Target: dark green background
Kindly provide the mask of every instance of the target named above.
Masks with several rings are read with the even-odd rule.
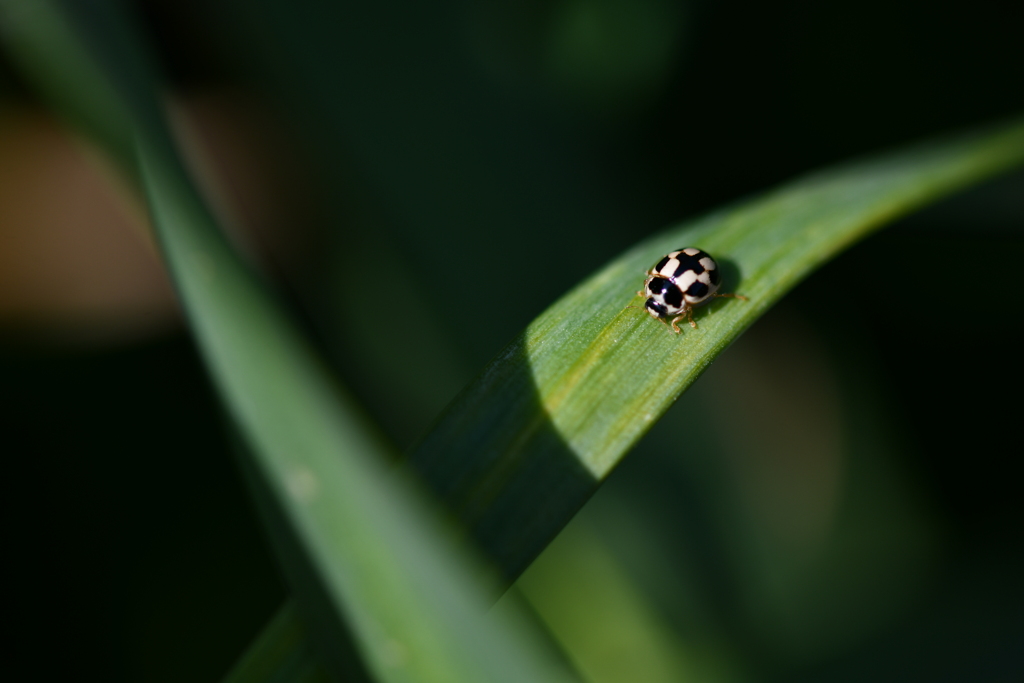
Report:
[[[232,86],[254,93],[295,141],[311,182],[301,228],[314,237],[303,261],[280,269],[280,282],[310,333],[400,449],[407,447],[462,384],[559,294],[626,247],[661,227],[830,163],[961,127],[1019,114],[1024,104],[1024,13],[1005,2],[629,2],[363,3],[274,0],[191,2],[132,2],[174,89],[186,93]],[[225,422],[185,334],[122,347],[84,350],[34,345],[10,325],[0,328],[0,401],[7,463],[11,619],[20,637],[11,666],[30,663],[48,679],[217,680],[280,603],[285,592],[235,472]],[[914,216],[849,251],[803,284],[783,305],[819,333],[837,364],[867,361],[904,445],[898,463],[916,482],[946,542],[932,582],[915,609],[840,652],[798,663],[773,653],[729,613],[730,578],[713,575],[715,544],[705,547],[726,630],[742,643],[751,669],[767,680],[1016,680],[1024,674],[1023,508],[1012,472],[1020,455],[1021,311],[1019,275],[1024,254],[1024,175],[1018,173]],[[641,498],[666,476],[656,444],[681,426],[674,412],[611,479],[621,496]],[[4,62],[5,94],[30,98]],[[948,331],[970,329],[970,344]]]

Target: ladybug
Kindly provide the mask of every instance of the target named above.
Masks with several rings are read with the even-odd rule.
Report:
[[[645,273],[647,277],[642,291],[638,291],[637,295],[646,298],[644,307],[649,315],[667,324],[671,317],[671,329],[678,334],[681,330],[676,324],[685,317],[693,329],[697,326],[693,318],[693,308],[703,304],[713,298],[730,297],[747,301],[747,297],[736,294],[717,294],[721,281],[720,269],[714,258],[702,250],[694,247],[686,247],[667,254],[651,269]]]

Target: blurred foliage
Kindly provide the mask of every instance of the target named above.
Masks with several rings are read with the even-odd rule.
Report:
[[[842,158],[1021,111],[1024,62],[1021,9],[997,3],[849,2],[500,2],[484,8],[466,2],[150,1],[129,4],[144,20],[179,102],[230,101],[229,129],[258,130],[249,143],[289,148],[279,169],[278,221],[265,232],[284,241],[259,256],[284,285],[320,345],[394,442],[407,447],[482,364],[561,292],[627,246],[665,224]],[[667,656],[696,680],[1013,680],[1022,674],[1024,510],[1009,473],[1017,455],[1024,332],[1015,295],[1024,242],[1024,176],[1017,174],[936,207],[847,252],[808,280],[708,372],[649,435],[526,577],[521,592],[586,672],[589,651],[615,672],[603,621],[567,616],[623,614],[623,628],[657,633],[647,665]],[[271,616],[284,592],[236,478],[213,398],[190,345],[181,334],[81,347],[75,320],[32,322],[1,316],[0,393],[15,492],[9,497],[22,638],[12,668],[47,666],[46,676],[154,681],[218,679]],[[0,116],[32,98],[11,67],[0,59]],[[386,315],[385,278],[403,276],[401,316]],[[576,592],[564,584],[578,568],[595,570],[579,581],[616,589]],[[268,134],[245,114],[271,121]]]

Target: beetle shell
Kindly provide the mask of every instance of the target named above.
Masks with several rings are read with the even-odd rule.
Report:
[[[662,318],[684,314],[689,307],[700,305],[715,295],[721,285],[721,279],[718,265],[710,255],[694,246],[667,253],[649,273],[642,292],[647,298],[645,308],[652,317]]]

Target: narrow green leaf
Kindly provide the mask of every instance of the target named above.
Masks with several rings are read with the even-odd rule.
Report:
[[[387,468],[388,454],[375,433],[337,387],[275,301],[232,251],[184,168],[163,118],[144,54],[123,18],[107,5],[87,23],[77,21],[71,5],[39,1],[39,12],[2,0],[18,40],[12,41],[39,87],[69,110],[115,111],[122,115],[155,228],[201,351],[247,446],[244,463],[262,498],[271,500],[289,532],[290,544],[317,573],[330,614],[352,632],[371,677],[388,682],[565,681],[573,678],[521,621],[488,618],[484,573],[446,531],[440,517],[405,477]],[[319,675],[302,655],[303,642],[285,613],[265,639],[267,651],[250,652],[235,680],[266,673],[258,664],[288,668],[282,680],[309,680]],[[103,101],[79,101],[85,94],[67,91],[62,70],[82,67],[65,63],[69,55],[88,62],[86,68],[103,85],[87,93]],[[323,604],[305,604],[304,614],[323,614]],[[331,672],[340,679],[349,671],[340,663]],[[48,50],[42,46],[67,43],[66,49]],[[324,663],[334,663],[331,650],[324,650]],[[287,568],[296,559],[286,555],[282,559]]]
[[[236,665],[223,683],[242,683],[255,680],[288,682],[293,683],[326,683],[328,679],[310,649],[308,639],[300,618],[291,611],[295,608],[289,602],[264,629]]]
[[[658,234],[604,267],[549,308],[458,397],[412,455],[409,462],[445,500],[510,581],[515,578],[567,523],[621,458],[722,350],[805,276],[844,249],[892,219],[1024,162],[1024,122],[1013,123],[925,144],[807,176],[781,188]],[[668,251],[691,244],[706,249],[718,259],[727,277],[723,291],[741,292],[751,300],[718,300],[696,315],[700,328],[675,335],[633,306],[641,303],[635,292],[643,282],[643,273]]]
[[[810,272],[881,225],[924,204],[1024,161],[1024,123],[1016,123],[926,144],[811,175],[769,193],[661,233],[631,249],[564,296],[539,317],[455,401],[410,458],[412,466],[435,488],[509,577],[514,577],[542,550],[617,463],[683,391],[744,330]],[[726,273],[722,292],[739,292],[750,300],[718,299],[695,314],[699,330],[687,327],[678,336],[637,309],[644,272],[668,252],[684,246],[698,246],[716,257]]]
[[[441,496],[510,581],[514,579],[568,522],[622,457],[711,362],[754,321],[810,272],[887,222],[935,200],[1024,162],[1024,122],[1016,122],[928,143],[810,175],[771,192],[663,232],[629,250],[553,304],[498,356],[450,407],[410,457],[410,464]],[[695,316],[700,328],[675,335],[636,308],[644,271],[670,250],[689,245],[702,247],[718,259],[727,277],[722,292],[740,292],[750,300],[723,299],[706,306]]]
[[[717,676],[709,676],[699,654],[689,651],[692,646],[679,638],[631,582],[625,571],[588,523],[584,515],[579,515],[524,574],[514,587],[522,594],[590,683],[622,683],[626,682],[665,683],[696,680],[722,680]]]
[[[74,33],[70,25],[61,19],[61,10],[54,3],[11,0],[1,0],[0,5],[0,38],[7,46],[12,57],[30,80],[48,83],[46,96],[54,108],[77,128],[101,143],[106,152],[125,170],[134,167],[134,153],[131,142],[131,125],[129,117],[109,80],[90,53],[89,47]]]
[[[1021,161],[1024,156],[1024,126],[1016,125],[932,144],[806,178],[780,190],[659,235],[627,253],[559,301],[514,342],[454,404],[413,455],[412,464],[440,492],[509,577],[514,577],[565,523],[619,459],[661,413],[743,329],[806,274],[885,221]],[[727,269],[726,287],[750,296],[749,302],[717,301],[697,315],[701,328],[675,337],[637,310],[624,308],[642,279],[640,273],[665,252],[692,243],[713,253]]]

